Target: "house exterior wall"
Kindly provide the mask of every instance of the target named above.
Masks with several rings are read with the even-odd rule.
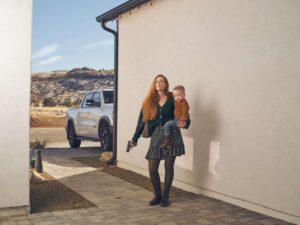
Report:
[[[293,222],[299,222],[300,203],[300,150],[300,88],[299,64],[300,60],[300,2],[296,0],[281,1],[273,0],[216,0],[212,1],[198,0],[156,0],[119,17],[119,79],[118,134],[118,161],[120,166],[148,176],[147,162],[144,158],[149,145],[149,139],[140,139],[137,146],[129,154],[125,152],[126,143],[133,135],[142,102],[155,75],[161,73],[167,75],[171,88],[180,83],[186,87],[187,99],[190,103],[192,123],[190,129],[182,131],[186,147],[186,155],[176,159],[174,186],[213,197],[256,211]],[[163,163],[160,168],[160,174],[164,175]]]
[[[0,138],[1,142],[0,153],[0,163],[1,167],[0,178],[0,216],[5,212],[12,214],[5,210],[13,209],[17,214],[19,206],[26,211],[29,205],[29,116],[30,94],[31,55],[31,34],[32,12],[32,0],[1,0],[0,7],[0,65],[1,71],[0,94],[0,121],[1,127]]]

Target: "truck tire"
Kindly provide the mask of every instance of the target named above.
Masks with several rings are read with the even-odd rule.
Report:
[[[112,151],[112,138],[113,138],[108,125],[107,122],[104,122],[103,124],[102,122],[99,131],[99,136],[101,144],[101,147],[103,151]]]
[[[78,139],[76,134],[75,131],[74,127],[72,123],[71,122],[68,126],[68,138],[69,144],[71,148],[79,148],[81,144],[81,140]]]

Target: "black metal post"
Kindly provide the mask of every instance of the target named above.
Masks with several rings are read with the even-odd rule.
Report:
[[[41,154],[41,150],[39,149],[37,150],[36,151],[36,155],[35,166],[36,170],[38,173],[42,173],[43,171],[42,158]]]
[[[106,162],[110,164],[114,163],[117,158],[117,134],[118,114],[118,20],[117,23],[117,31],[115,31],[107,27],[106,26],[106,21],[102,19],[101,24],[102,28],[107,31],[113,34],[114,36],[114,98],[113,117],[113,154],[111,159]]]

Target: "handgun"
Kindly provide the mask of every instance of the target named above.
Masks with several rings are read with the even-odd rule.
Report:
[[[129,140],[127,144],[126,151],[127,152],[129,152],[132,148],[131,144],[131,140]]]

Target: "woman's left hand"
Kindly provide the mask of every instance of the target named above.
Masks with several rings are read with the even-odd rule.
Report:
[[[178,121],[177,124],[179,128],[184,128],[186,125],[186,121]]]

